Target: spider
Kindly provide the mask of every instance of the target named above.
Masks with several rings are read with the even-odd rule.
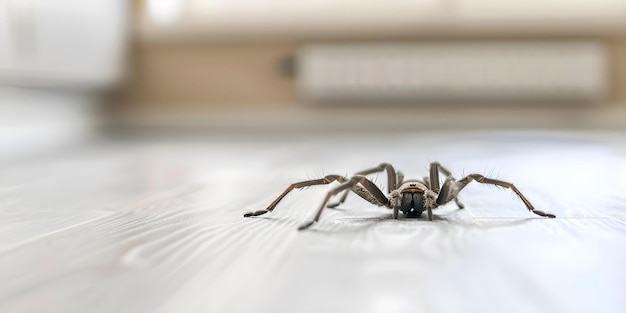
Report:
[[[387,163],[383,163],[378,166],[358,172],[350,178],[338,175],[328,175],[323,178],[299,182],[292,184],[275,200],[264,210],[245,213],[244,217],[258,216],[273,211],[280,201],[292,190],[310,186],[328,184],[337,181],[342,184],[329,191],[318,210],[313,219],[301,225],[298,229],[303,230],[318,222],[325,207],[333,208],[344,202],[350,190],[372,204],[386,207],[393,210],[393,218],[397,219],[400,211],[408,217],[419,217],[426,210],[428,218],[432,222],[432,211],[437,208],[454,200],[459,209],[463,209],[464,205],[457,198],[460,191],[472,181],[499,186],[513,190],[530,211],[540,216],[554,218],[555,215],[536,210],[526,197],[511,183],[486,177],[479,174],[471,174],[459,180],[454,179],[450,171],[443,167],[437,162],[432,162],[430,166],[430,176],[425,177],[421,180],[414,179],[406,180],[401,172],[396,172],[393,166]],[[387,188],[390,192],[386,195],[370,180],[366,176],[374,173],[386,171],[388,180]],[[338,202],[327,205],[330,198],[344,191],[342,196]],[[445,181],[440,185],[440,174],[445,175]]]

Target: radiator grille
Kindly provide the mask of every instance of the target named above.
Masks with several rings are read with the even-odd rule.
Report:
[[[319,44],[302,47],[298,54],[298,86],[301,97],[310,102],[353,100],[421,100],[466,101],[487,100],[594,101],[602,98],[606,92],[607,78],[607,57],[604,45],[595,42],[577,41],[573,42],[503,42],[455,43],[393,44]]]

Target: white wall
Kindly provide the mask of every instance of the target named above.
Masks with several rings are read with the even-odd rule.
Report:
[[[37,86],[100,89],[116,83],[123,75],[125,40],[127,33],[127,0],[57,0],[53,1],[41,0],[0,0],[0,16],[5,17],[0,19],[0,84],[23,86]]]
[[[108,90],[120,82],[124,75],[125,40],[127,32],[128,1],[122,0],[0,0],[0,160],[25,156],[66,146],[91,137],[94,133],[97,117],[98,92]]]

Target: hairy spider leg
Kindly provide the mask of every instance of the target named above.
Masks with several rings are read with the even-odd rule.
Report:
[[[451,180],[446,181],[437,199],[437,204],[444,204],[450,201],[457,196],[458,193],[472,181],[476,181],[483,184],[495,185],[513,190],[531,212],[540,216],[552,218],[555,218],[555,215],[538,210],[537,211],[530,202],[519,190],[516,186],[511,183],[495,179],[489,178],[479,174],[471,174],[457,181]]]
[[[397,171],[396,173],[397,179],[396,188],[400,186],[404,181],[405,176],[404,175],[401,171]]]
[[[248,217],[261,215],[269,212],[273,211],[280,201],[290,192],[294,189],[304,188],[309,186],[330,184],[335,181],[339,181],[340,183],[344,183],[348,181],[348,179],[342,176],[338,175],[328,175],[323,178],[311,180],[304,181],[291,184],[280,196],[276,199],[264,210],[260,210],[252,212],[248,212],[244,214],[244,217]]]
[[[449,170],[444,167],[438,162],[432,162],[430,165],[430,175],[428,180],[425,177],[425,181],[429,181],[428,188],[432,190],[436,193],[440,193],[441,189],[440,186],[439,173],[444,174],[445,178],[444,184],[450,181],[454,181],[454,178]],[[455,193],[454,198],[453,198],[459,209],[463,209],[464,205],[459,201]]]
[[[386,163],[382,163],[376,167],[366,169],[358,172],[353,175],[359,175],[364,176],[380,172],[386,170],[387,174],[388,181],[387,188],[387,192],[397,189],[400,183],[404,178],[403,174],[395,171],[394,167],[390,164]],[[347,197],[351,190],[346,190],[341,197],[339,201],[327,205],[328,208],[334,208],[343,203],[344,203]]]
[[[365,188],[373,198],[377,201],[379,205],[384,206],[390,206],[390,201],[384,194],[373,182],[366,177],[361,175],[355,175],[348,181],[335,188],[330,190],[319,208],[313,219],[301,225],[298,229],[302,230],[306,229],[312,225],[316,222],[318,222],[325,207],[330,198],[335,195],[345,190],[349,191],[353,191],[353,187],[359,184]],[[394,173],[394,180],[395,178],[395,171]]]

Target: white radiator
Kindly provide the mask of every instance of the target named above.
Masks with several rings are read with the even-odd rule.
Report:
[[[523,101],[567,101],[590,102],[602,99],[606,92],[608,82],[607,53],[604,45],[591,41],[567,41],[563,42],[541,41],[499,42],[473,42],[397,44],[382,43],[378,44],[320,44],[305,46],[299,50],[297,60],[299,93],[303,100],[310,102],[363,101]]]

